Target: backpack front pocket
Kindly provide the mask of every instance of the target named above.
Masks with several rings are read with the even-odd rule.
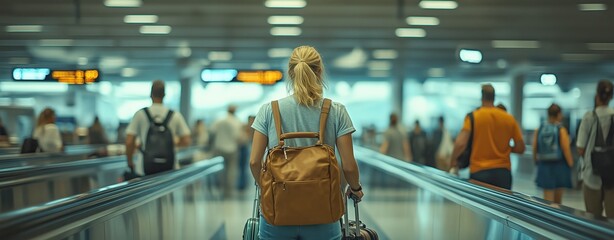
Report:
[[[330,197],[331,191],[330,180],[325,179],[319,180],[275,182],[273,188],[275,215],[275,219],[273,225],[305,225],[331,223],[339,219],[332,219]]]

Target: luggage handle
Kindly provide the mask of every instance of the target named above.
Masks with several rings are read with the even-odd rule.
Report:
[[[360,221],[359,215],[358,204],[359,200],[357,196],[354,194],[350,192],[350,195],[346,198],[345,203],[344,225],[345,230],[344,232],[349,235],[349,222],[348,209],[348,205],[347,200],[348,202],[351,198],[354,204],[355,216],[355,226],[356,224],[355,236],[360,236],[360,232],[362,224]]]
[[[252,217],[258,219],[259,217],[259,189],[258,185],[255,185],[256,189],[255,197],[254,199],[253,210]]]

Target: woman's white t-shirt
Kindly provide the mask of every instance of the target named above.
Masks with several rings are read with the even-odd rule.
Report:
[[[593,111],[586,113],[581,122],[578,133],[576,144],[578,148],[584,148],[586,152],[584,158],[584,167],[582,171],[582,177],[585,185],[592,189],[601,189],[602,185],[601,177],[594,174],[592,168],[591,152],[593,151],[595,144],[597,122],[595,118],[595,114]],[[614,117],[614,109],[603,106],[595,108],[595,112],[599,119],[600,125],[604,134],[605,138],[611,126],[611,118]]]
[[[60,132],[56,124],[50,123],[36,128],[33,134],[33,138],[38,140],[39,147],[45,152],[54,153],[61,152],[63,146],[61,137]]]

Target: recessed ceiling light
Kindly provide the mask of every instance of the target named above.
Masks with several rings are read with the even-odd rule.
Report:
[[[108,7],[139,7],[142,5],[142,1],[140,0],[105,0],[104,5]]]
[[[158,16],[156,15],[126,15],[124,18],[124,22],[127,23],[136,23],[147,24],[156,23],[158,20]]]
[[[43,27],[42,25],[10,25],[5,27],[6,32],[19,32],[23,33],[32,32],[41,32]]]
[[[584,11],[602,11],[607,10],[607,6],[606,4],[598,3],[589,3],[585,4],[578,4],[578,6],[579,10]]]
[[[573,53],[563,53],[565,54],[561,54],[561,56],[562,60],[572,62],[594,61],[598,60],[602,58],[602,55],[596,54]]]
[[[122,67],[126,65],[127,61],[128,60],[124,57],[120,56],[105,56],[100,59],[99,64],[100,67],[106,69],[113,69]]]
[[[482,54],[479,50],[461,49],[459,53],[459,56],[461,60],[462,61],[470,63],[480,63],[482,60]]]
[[[396,50],[388,49],[377,49],[379,50],[374,50],[372,54],[374,59],[395,59],[398,57],[398,53]]]
[[[540,42],[538,41],[522,40],[493,40],[491,43],[493,48],[539,48],[540,46]]]
[[[302,0],[268,0],[265,2],[265,6],[269,8],[303,8],[307,5],[306,1]]]
[[[540,78],[542,84],[547,86],[551,86],[556,85],[557,81],[557,78],[555,74],[542,74]]]
[[[39,45],[45,47],[56,47],[73,46],[74,39],[42,39],[40,40],[39,41]]]
[[[87,65],[88,63],[88,58],[84,57],[79,57],[77,60],[78,65],[83,66],[83,65]]]
[[[230,61],[232,58],[232,53],[227,51],[210,51],[208,55],[208,59],[211,61]]]
[[[425,37],[426,35],[426,33],[424,29],[418,28],[397,28],[395,32],[395,34],[399,37]]]
[[[251,69],[258,70],[264,70],[269,69],[272,67],[267,63],[254,63],[251,65]]]
[[[500,60],[497,60],[496,64],[498,68],[503,69],[507,68],[508,64],[508,62],[507,61],[503,59],[498,59]]]
[[[289,48],[272,48],[268,50],[268,56],[271,58],[283,58],[290,57],[292,53],[293,49]]]
[[[369,61],[367,64],[368,69],[373,71],[376,70],[388,70],[392,69],[392,64],[388,61]]]
[[[297,36],[301,35],[302,32],[301,28],[297,27],[274,27],[270,29],[270,34],[274,36]]]
[[[591,50],[606,51],[610,51],[614,50],[614,43],[587,43],[587,47]]]
[[[408,17],[407,16],[406,21],[408,25],[425,26],[432,26],[439,25],[440,22],[438,18],[434,17]]]
[[[305,19],[301,16],[270,16],[268,19],[268,23],[274,25],[298,25],[303,23]]]
[[[140,33],[143,34],[168,34],[170,33],[172,29],[170,26],[166,25],[149,25],[145,26],[141,26],[140,29]]]
[[[124,77],[128,78],[136,76],[138,72],[138,70],[134,68],[123,68],[121,72],[121,76]]]
[[[427,72],[428,76],[432,78],[438,78],[445,77],[445,69],[441,68],[430,68]]]
[[[370,70],[372,71],[368,71],[368,76],[371,77],[375,78],[388,77],[390,73],[388,72],[390,71],[382,70]]]
[[[453,1],[430,1],[424,0],[419,3],[419,6],[424,9],[456,9],[458,6],[457,2]]]

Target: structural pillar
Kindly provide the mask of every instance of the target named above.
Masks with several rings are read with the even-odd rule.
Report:
[[[180,84],[181,88],[180,95],[180,111],[183,116],[184,116],[185,120],[189,123],[192,121],[191,116],[191,108],[192,110],[191,101],[191,92],[192,78],[183,76],[180,79]]]
[[[523,109],[524,92],[525,74],[518,74],[513,77],[511,85],[511,114],[513,115],[522,129]]]
[[[400,121],[401,120],[403,119],[404,99],[404,77],[402,76],[396,76],[392,84],[392,97],[393,107],[392,111],[398,115]]]

